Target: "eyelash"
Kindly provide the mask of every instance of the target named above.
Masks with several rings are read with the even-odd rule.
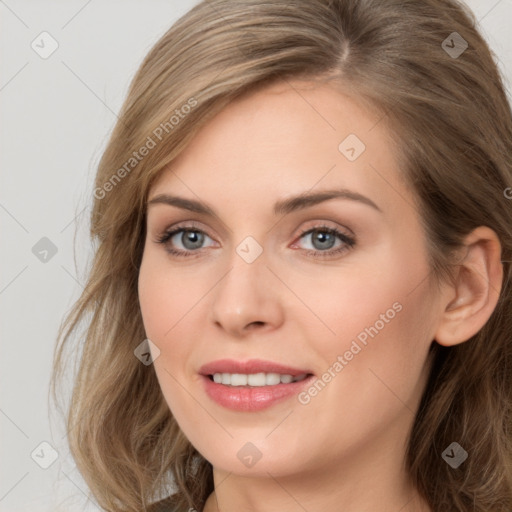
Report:
[[[316,250],[303,250],[310,256],[317,258],[326,258],[338,255],[350,250],[355,246],[356,239],[334,228],[323,225],[318,225],[301,232],[299,236],[299,240],[306,235],[317,232],[327,233],[339,238],[345,245],[339,248],[324,251]],[[178,226],[173,230],[165,232],[157,238],[156,242],[165,245],[176,234],[182,232],[184,233],[188,232],[201,233],[211,238],[207,233],[193,225],[186,225],[184,226]],[[184,251],[175,249],[168,246],[166,248],[167,252],[173,256],[180,257],[195,257],[201,249]]]

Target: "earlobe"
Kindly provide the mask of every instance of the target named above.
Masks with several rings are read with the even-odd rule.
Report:
[[[444,308],[436,334],[434,339],[440,344],[446,346],[452,346],[466,341],[479,332],[491,316],[497,304],[502,287],[503,269],[501,258],[501,245],[498,237],[493,230],[485,226],[480,226],[470,233],[465,239],[466,256],[459,264],[455,279],[449,290],[449,297],[442,306]]]

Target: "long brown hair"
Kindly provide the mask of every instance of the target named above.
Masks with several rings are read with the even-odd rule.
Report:
[[[91,239],[96,243],[94,257],[82,295],[67,316],[60,329],[51,384],[53,394],[71,353],[71,336],[84,321],[85,330],[76,353],[78,368],[67,415],[68,440],[76,464],[100,506],[110,512],[140,512],[172,492],[179,507],[201,509],[213,489],[212,466],[190,445],[171,414],[161,392],[153,367],[142,363],[133,353],[145,338],[136,288],[145,238],[145,204],[149,188],[161,171],[183,150],[199,128],[236,97],[275,81],[296,78],[331,81],[380,112],[398,147],[397,157],[403,177],[417,196],[428,243],[433,278],[438,282],[450,278],[453,267],[450,256],[469,232],[483,224],[495,230],[501,242],[504,277],[499,301],[489,321],[471,340],[450,348],[432,343],[432,369],[408,443],[406,466],[417,488],[435,511],[512,511],[512,357],[511,271],[512,249],[512,116],[496,58],[478,31],[473,13],[457,0],[210,0],[199,3],[170,28],[149,52],[137,72],[97,170],[91,220]],[[441,459],[441,452],[455,440],[470,453],[464,464],[455,470]]]

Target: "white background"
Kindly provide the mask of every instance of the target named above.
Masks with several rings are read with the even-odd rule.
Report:
[[[67,450],[65,434],[58,416],[48,408],[48,385],[57,330],[65,314],[79,295],[84,278],[83,271],[91,256],[87,233],[95,170],[133,75],[146,53],[175,20],[198,2],[189,0],[73,0],[64,2],[33,0],[0,0],[1,75],[0,86],[2,144],[1,151],[0,215],[2,243],[0,266],[1,347],[0,386],[0,512],[21,512],[99,510],[86,496],[87,490]],[[509,28],[512,17],[512,0],[469,0],[469,4],[479,20],[481,29],[496,54],[510,90],[512,81],[512,35]],[[59,458],[47,469],[42,469],[31,457],[31,453],[45,440],[56,449]],[[60,46],[48,59],[42,59],[30,45],[44,31],[48,31]],[[33,254],[32,247],[43,237],[49,238],[56,247],[57,253],[44,264]],[[73,245],[75,230],[77,235],[75,268]]]

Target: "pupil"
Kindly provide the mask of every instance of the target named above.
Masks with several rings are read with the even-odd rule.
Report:
[[[201,246],[202,240],[202,235],[197,232],[191,231],[185,233],[186,237],[185,236],[184,246],[188,248],[189,249],[193,249]],[[187,246],[187,244],[189,241],[193,247]]]
[[[329,238],[333,238],[331,234],[326,232],[317,232],[317,242],[319,237],[320,241],[319,239],[320,244],[320,248],[330,248],[332,245],[332,240],[330,240],[331,244],[329,246]],[[325,244],[326,240],[327,242],[327,246],[321,244]]]

